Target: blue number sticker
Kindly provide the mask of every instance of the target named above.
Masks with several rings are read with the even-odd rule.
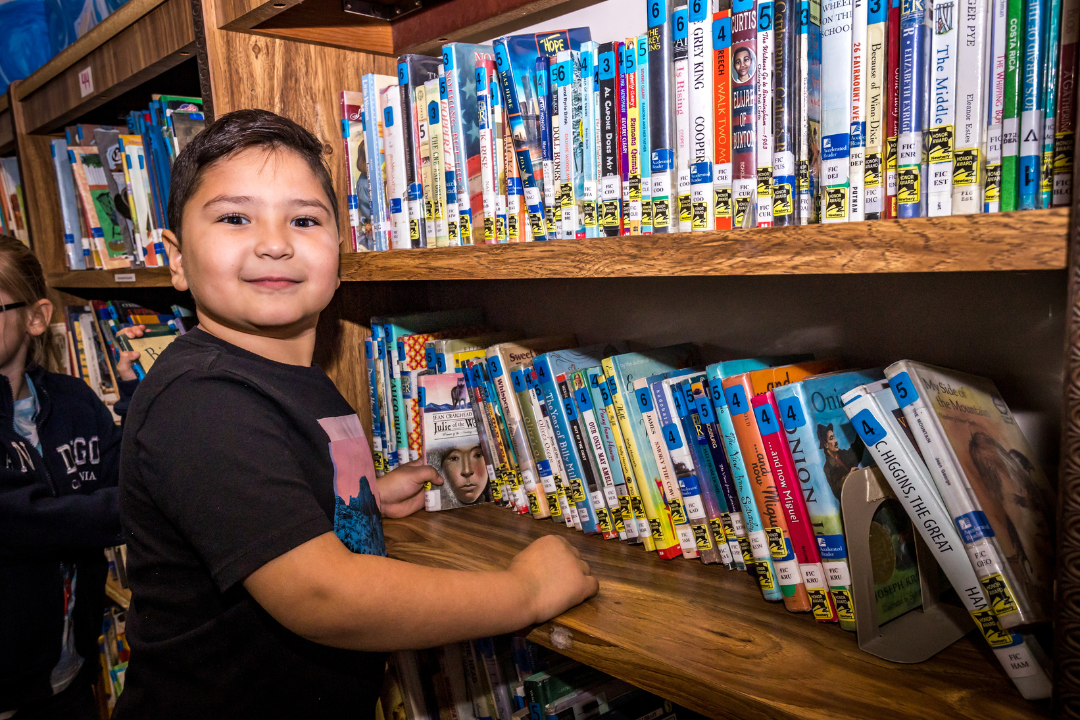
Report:
[[[547,380],[547,371],[545,367],[546,363],[534,363],[534,369],[536,373],[538,382]]]
[[[759,430],[762,436],[766,436],[774,434],[778,432],[779,428],[776,417],[771,405],[766,403],[755,408],[755,416]]]
[[[797,397],[783,399],[778,401],[778,406],[781,422],[786,430],[793,430],[806,424],[806,419],[801,407],[801,403]]]
[[[405,345],[403,339],[396,342],[398,354],[398,362],[406,362],[406,356]]]
[[[439,79],[440,95],[441,99],[445,100],[448,99],[448,93],[447,88],[446,81],[445,77],[440,77]]]
[[[685,406],[680,392],[677,391],[672,393],[672,399],[679,417],[685,417],[686,413],[685,410]]]
[[[852,419],[852,424],[859,435],[862,439],[865,445],[872,446],[879,442],[887,437],[887,433],[877,420],[869,409],[863,409],[856,414]]]
[[[444,71],[448,72],[453,69],[452,61],[453,57],[451,51],[449,47],[444,47],[442,55],[442,59],[444,67]]]
[[[422,407],[426,406],[426,392],[424,386],[419,386],[419,405]]]
[[[598,385],[601,397],[605,407],[611,406],[612,402],[610,393],[606,382],[600,382]]]
[[[591,76],[593,71],[593,56],[591,52],[582,52],[580,57],[581,65],[581,70],[580,70],[582,77]]]
[[[683,7],[675,10],[673,14],[673,40],[676,42],[687,39],[687,9]]]
[[[445,358],[445,354],[441,353],[437,353],[435,357],[436,372],[441,374],[447,372],[446,362]]]
[[[408,85],[407,74],[407,65],[404,63],[398,63],[398,81],[399,85]]]
[[[773,4],[771,3],[763,3],[758,6],[758,32],[767,32],[772,28],[773,14]]]
[[[898,405],[901,409],[915,401],[919,396],[914,384],[907,372],[901,372],[889,380],[890,385]]]
[[[674,423],[669,423],[661,429],[662,434],[669,450],[673,450],[683,447],[682,439],[677,427]]]
[[[384,110],[384,127],[387,128],[393,127],[394,123],[393,109],[391,106],[387,106]]]
[[[617,385],[613,376],[607,379],[608,386],[608,390],[613,399],[617,393]]]
[[[639,410],[642,412],[649,412],[653,410],[653,404],[651,392],[648,388],[642,388],[635,391],[639,406]]]
[[[689,7],[689,22],[701,22],[707,19],[708,4],[708,0],[690,0]]]
[[[649,0],[647,13],[648,15],[648,27],[651,28],[663,25],[667,20],[665,2],[662,0]]]
[[[503,369],[498,355],[488,358],[488,367],[490,375],[493,379],[502,376]]]
[[[714,423],[716,420],[714,409],[708,398],[703,397],[697,400],[697,408],[701,422],[708,424]]]
[[[428,107],[428,120],[429,124],[436,124],[440,122],[439,103],[435,101],[430,101]]]
[[[579,409],[583,412],[590,411],[593,407],[591,399],[591,394],[587,388],[579,388],[575,390],[575,396]]]
[[[729,388],[724,388],[724,392],[730,411],[733,415],[740,415],[749,411],[750,407],[745,390],[742,385],[735,385]]]
[[[577,417],[577,411],[576,406],[572,397],[564,397],[563,402],[564,410],[568,421],[574,421]]]
[[[722,380],[718,378],[714,379],[710,379],[709,384],[710,392],[714,407],[718,408],[726,406],[726,399],[722,385]]]
[[[614,79],[615,75],[615,55],[613,51],[609,51],[600,54],[598,62],[598,77],[601,81]]]
[[[516,392],[523,392],[526,388],[523,374],[520,368],[515,368],[511,373],[511,377],[512,383]]]
[[[553,84],[558,87],[568,86],[572,84],[573,76],[572,61],[563,61],[555,65],[552,69]]]
[[[425,347],[425,365],[427,369],[434,369],[436,366],[435,352],[434,347]]]
[[[477,92],[484,92],[486,88],[487,77],[486,68],[482,67],[478,67],[475,72],[476,88]]]

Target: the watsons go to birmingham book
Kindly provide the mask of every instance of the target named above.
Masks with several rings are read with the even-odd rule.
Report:
[[[425,505],[428,511],[450,509],[491,501],[488,471],[478,434],[474,414],[470,405],[463,375],[459,373],[421,376],[418,381],[423,420],[423,457],[425,462],[436,469],[443,481],[442,486],[433,486],[427,491]]]

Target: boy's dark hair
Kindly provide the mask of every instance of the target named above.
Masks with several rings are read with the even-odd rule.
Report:
[[[190,141],[180,153],[173,165],[167,213],[168,226],[180,239],[183,209],[197,190],[203,172],[214,163],[251,147],[262,147],[270,150],[287,149],[298,153],[306,162],[320,183],[330,202],[336,231],[338,223],[338,202],[329,171],[323,159],[323,144],[310,132],[292,120],[265,110],[248,109],[231,112],[216,119]]]

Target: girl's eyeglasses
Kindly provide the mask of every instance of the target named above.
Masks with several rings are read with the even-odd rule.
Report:
[[[0,304],[0,313],[7,312],[5,311],[21,308],[26,306],[28,302],[20,301],[6,304]]]

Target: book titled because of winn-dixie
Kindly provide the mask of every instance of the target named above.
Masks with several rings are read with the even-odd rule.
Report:
[[[425,505],[426,511],[439,511],[490,502],[491,498],[487,465],[480,444],[475,418],[469,402],[463,373],[423,375],[419,377],[418,382],[422,412],[424,461],[436,469],[443,481],[442,485],[434,486],[426,492]]]

